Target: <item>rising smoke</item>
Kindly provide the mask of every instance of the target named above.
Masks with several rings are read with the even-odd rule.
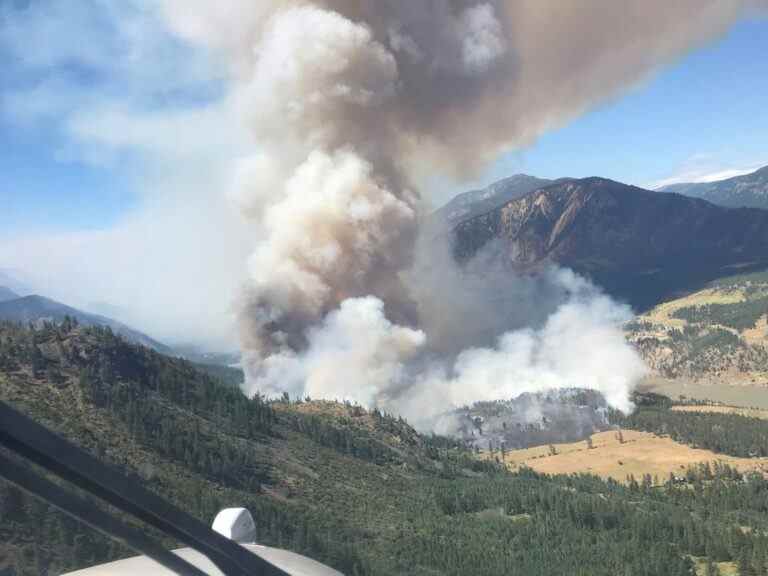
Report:
[[[233,83],[232,99],[253,136],[258,150],[238,162],[235,198],[252,224],[255,246],[241,310],[241,339],[251,390],[348,399],[402,413],[423,427],[433,426],[436,416],[455,405],[574,385],[601,391],[613,407],[630,409],[629,392],[645,368],[624,340],[619,326],[631,313],[570,272],[552,269],[535,280],[482,274],[459,268],[443,253],[415,249],[425,210],[414,183],[431,171],[466,177],[505,150],[531,143],[537,136],[639,82],[665,62],[725,31],[749,4],[741,0],[629,0],[622,2],[570,0],[243,0],[222,5],[204,0],[166,0],[167,19],[181,36],[217,49],[230,65]],[[488,299],[490,287],[502,294]]]

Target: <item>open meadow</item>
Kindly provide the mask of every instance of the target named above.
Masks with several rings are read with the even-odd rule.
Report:
[[[713,463],[717,461],[727,464],[743,472],[752,471],[768,471],[768,458],[738,458],[701,449],[696,449],[655,434],[631,430],[621,430],[621,435],[616,431],[600,432],[592,436],[592,448],[588,447],[587,441],[529,448],[507,452],[503,461],[511,471],[527,466],[540,473],[557,474],[589,473],[623,482],[631,475],[639,481],[646,474],[650,474],[657,482],[665,482],[671,474],[683,475],[689,466],[706,462]]]

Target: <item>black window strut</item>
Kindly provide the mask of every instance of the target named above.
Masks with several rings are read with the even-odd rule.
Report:
[[[24,459],[32,462],[73,485],[101,499],[120,511],[126,513],[171,536],[208,557],[227,576],[290,576],[288,573],[213,530],[205,524],[134,482],[113,467],[98,460],[73,444],[0,401],[0,444]],[[122,542],[180,575],[200,576],[204,572],[158,545],[137,530],[37,474],[31,469],[19,465],[0,453],[0,476],[107,535]]]

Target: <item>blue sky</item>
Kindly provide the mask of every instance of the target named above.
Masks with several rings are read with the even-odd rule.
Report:
[[[200,45],[194,47],[172,34],[161,16],[159,0],[0,0],[0,195],[0,270],[10,270],[35,291],[79,307],[103,300],[129,311],[122,320],[168,342],[193,338],[220,349],[231,349],[237,337],[234,309],[256,234],[226,199],[236,159],[253,152],[254,143],[228,95],[227,65]],[[422,192],[437,204],[465,189],[521,172],[547,177],[600,175],[646,187],[673,180],[700,179],[768,164],[766,97],[768,90],[768,18],[740,21],[726,36],[695,51],[599,108],[540,138],[533,146],[506,154],[473,183],[446,183],[437,173]],[[188,0],[174,2],[183,10]]]
[[[165,110],[178,111],[215,98],[221,89],[207,56],[173,38],[146,1],[106,2],[101,0],[57,1],[0,0],[0,122],[0,201],[4,208],[0,213],[0,234],[51,232],[109,228],[139,206],[142,200],[140,175],[145,169],[140,146],[130,146],[131,131],[108,134],[119,122],[106,123],[106,116],[133,118],[139,128],[150,113],[159,115]]]
[[[531,148],[510,154],[499,160],[483,177],[482,182],[488,182],[516,172],[524,172],[543,177],[582,177],[598,175],[642,186],[651,186],[667,179],[703,178],[731,169],[739,170],[768,164],[768,109],[768,18],[754,18],[739,23],[723,38],[694,52],[617,100],[592,111],[563,128],[545,135]]]
[[[0,73],[3,96],[0,120],[0,233],[8,234],[109,228],[143,203],[134,155],[121,149],[120,143],[101,140],[84,147],[83,136],[62,125],[61,117],[72,114],[76,104],[94,96],[127,94],[130,109],[145,112],[167,105],[184,108],[185,103],[216,96],[221,87],[211,81],[208,60],[154,30],[139,39],[150,46],[145,53],[167,58],[168,64],[158,77],[143,78],[124,66],[122,52],[134,52],[142,45],[122,31],[112,30],[108,15],[92,9],[73,16],[60,27],[70,33],[78,27],[101,27],[104,36],[93,40],[93,50],[61,45],[74,40],[65,36],[51,41],[50,32],[34,20],[14,22],[14,12],[5,11],[6,21],[0,31],[0,55],[4,64]],[[768,163],[766,96],[768,89],[768,19],[753,18],[737,24],[725,37],[696,51],[614,101],[541,138],[534,146],[507,154],[487,170],[475,185],[483,184],[520,171],[544,177],[599,175],[648,187],[661,182],[707,176],[729,170],[742,170]],[[429,192],[439,201],[471,184],[438,186]],[[48,46],[20,54],[18,38]],[[53,87],[39,103],[40,86]],[[206,71],[196,74],[195,65]],[[142,14],[129,14],[140,21]]]

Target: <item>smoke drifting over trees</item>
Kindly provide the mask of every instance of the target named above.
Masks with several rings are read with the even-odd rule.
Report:
[[[235,198],[253,226],[254,248],[240,314],[242,347],[252,390],[346,398],[405,414],[423,427],[433,427],[436,416],[457,404],[577,385],[603,392],[611,406],[629,409],[629,391],[645,369],[618,327],[631,313],[567,271],[548,271],[539,281],[509,277],[498,286],[511,296],[500,304],[487,300],[469,270],[458,270],[451,259],[415,250],[424,208],[413,183],[427,171],[467,176],[503,151],[532,142],[537,136],[641,81],[657,67],[724,31],[750,4],[736,0],[633,0],[620,3],[455,0],[416,2],[409,0],[284,0],[231,2],[224,8],[203,0],[167,0],[165,14],[177,34],[217,50],[228,61],[233,85],[231,99],[254,138],[254,154],[239,160]],[[433,286],[417,273],[421,261],[431,262],[432,278],[453,278],[450,284]],[[484,330],[481,318],[513,318],[509,325],[496,322]],[[465,302],[452,310],[450,302]]]

